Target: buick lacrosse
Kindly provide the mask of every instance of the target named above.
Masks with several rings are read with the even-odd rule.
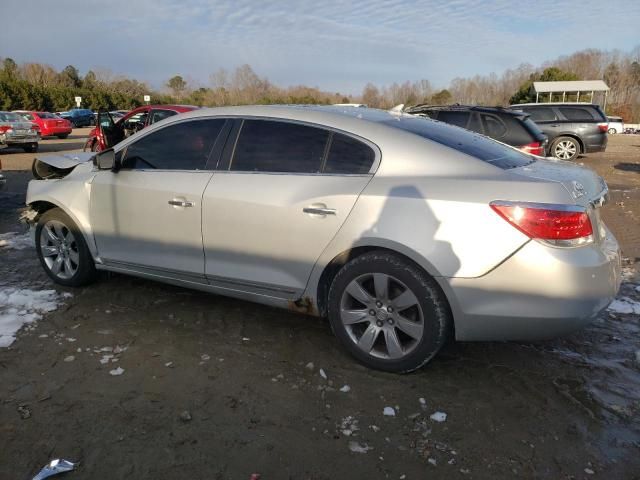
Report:
[[[481,135],[437,121],[373,109],[346,107],[249,106],[198,110],[165,119],[102,152],[44,157],[35,160],[26,203],[34,210],[36,249],[45,272],[58,284],[77,287],[93,281],[98,269],[124,273],[329,318],[334,333],[354,357],[370,367],[395,372],[411,371],[431,360],[449,337],[464,341],[541,339],[563,334],[585,325],[611,302],[620,284],[619,248],[599,214],[608,192],[603,180],[585,167],[531,156]],[[111,120],[97,121],[102,135],[109,139]]]

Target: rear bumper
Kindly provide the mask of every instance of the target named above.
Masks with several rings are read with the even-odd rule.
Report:
[[[537,340],[550,338],[569,333],[586,325],[610,304],[617,293],[621,280],[620,254],[617,241],[607,229],[607,234],[600,244],[570,249],[553,248],[535,241],[530,241],[501,265],[483,277],[472,279],[451,278],[442,286],[448,293],[455,321],[456,339],[464,341],[525,340]]]
[[[0,172],[0,190],[4,189],[6,185],[6,178]]]
[[[51,136],[63,135],[67,135],[71,133],[73,128],[69,127],[54,127],[44,130],[42,130],[42,137]]]

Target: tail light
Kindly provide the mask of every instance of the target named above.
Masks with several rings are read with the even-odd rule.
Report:
[[[545,156],[545,152],[544,145],[539,142],[533,142],[519,147],[519,149],[526,153],[539,156]]]
[[[600,132],[607,132],[608,130],[608,123],[598,123],[598,127]]]
[[[11,126],[4,125],[0,125],[0,134],[3,134],[13,129],[12,128]]]
[[[33,123],[30,129],[35,132],[39,133],[40,132],[40,128],[38,124]]]
[[[513,226],[530,238],[543,241],[554,246],[572,247],[592,243],[593,239],[593,231],[591,221],[586,211],[583,207],[568,205],[540,204],[534,203],[493,201],[490,205],[493,210]]]

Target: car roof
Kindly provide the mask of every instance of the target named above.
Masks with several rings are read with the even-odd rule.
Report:
[[[538,103],[530,103],[514,104],[507,108],[523,106],[587,106],[598,107],[599,105],[587,102],[548,102],[544,103],[540,102]]]

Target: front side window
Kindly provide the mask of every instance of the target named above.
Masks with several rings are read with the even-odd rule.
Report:
[[[220,119],[207,119],[183,122],[165,127],[146,136],[128,146],[123,161],[123,168],[128,169],[195,170],[200,170],[204,169],[213,146],[226,120]]]
[[[238,171],[297,173],[319,173],[329,135],[327,131],[313,127],[293,123],[265,120],[244,120],[237,142],[231,164],[231,170]]]
[[[334,133],[332,139],[325,166],[323,173],[344,174],[368,174],[375,160],[375,153],[372,148],[364,143],[353,138],[345,135]]]

